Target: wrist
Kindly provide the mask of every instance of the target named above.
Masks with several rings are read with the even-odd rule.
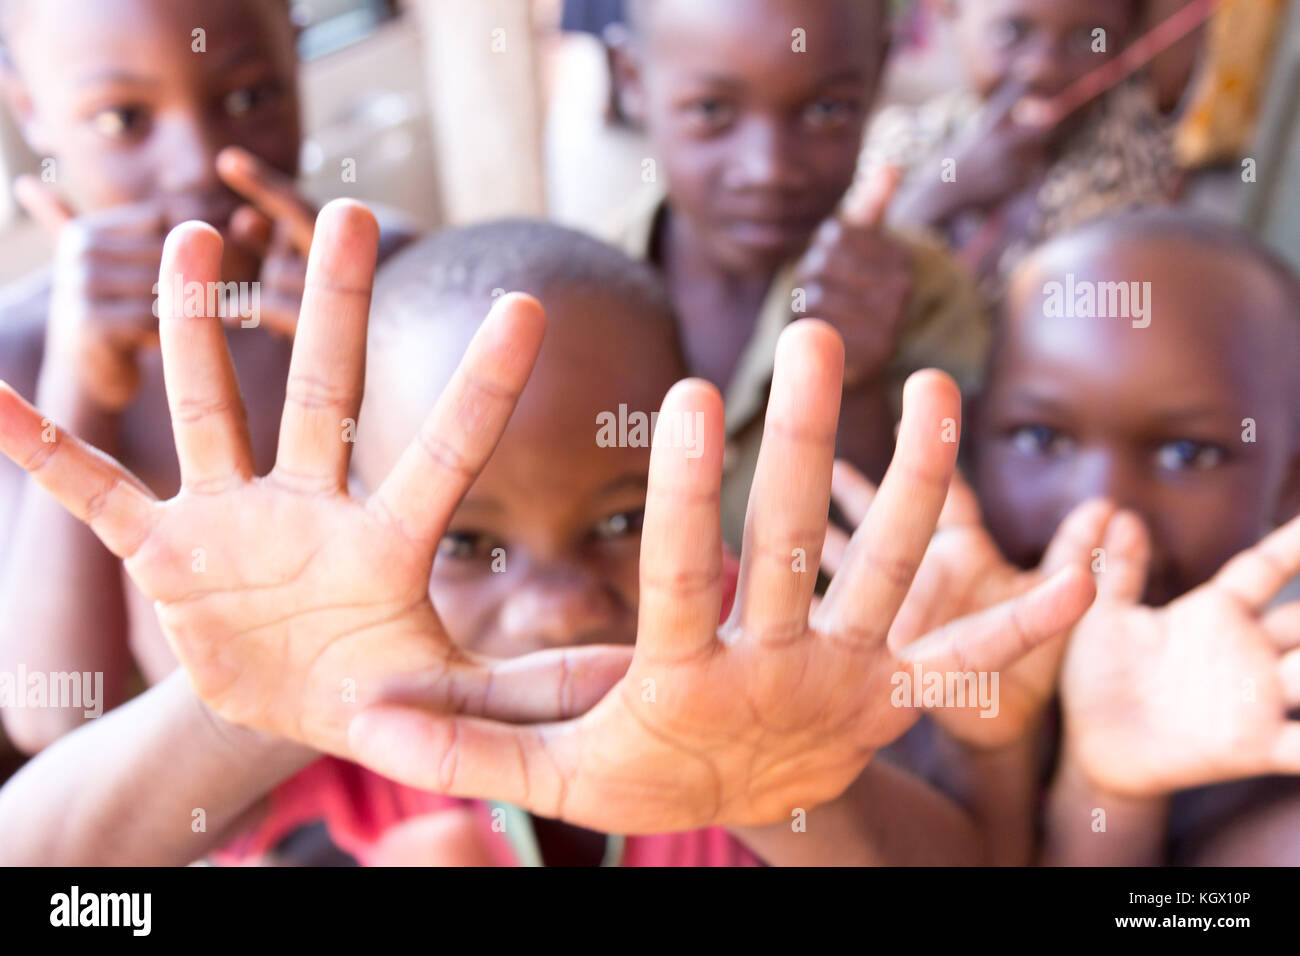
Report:
[[[220,715],[199,698],[190,685],[188,675],[182,670],[172,677],[183,682],[186,698],[195,720],[210,745],[219,752],[223,752],[234,762],[243,767],[252,766],[263,767],[270,778],[277,779],[291,774],[315,760],[320,754],[315,750],[287,739],[236,724]]]

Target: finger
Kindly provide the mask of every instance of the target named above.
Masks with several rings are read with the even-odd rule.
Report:
[[[36,176],[25,174],[15,180],[13,188],[14,198],[29,216],[43,227],[50,236],[57,237],[65,225],[75,217],[75,212]]]
[[[1254,612],[1261,611],[1300,571],[1300,517],[1296,517],[1267,536],[1256,545],[1229,560],[1212,580],[1211,585],[1229,592]]]
[[[216,161],[218,173],[229,186],[249,200],[270,219],[284,227],[295,249],[303,256],[308,255],[318,220],[309,204],[302,199],[294,179],[271,166],[249,152],[239,147],[227,147],[219,153]]]
[[[207,313],[209,296],[205,293],[221,281],[222,241],[216,230],[201,222],[188,222],[171,231],[164,248],[160,280],[159,307],[159,329],[165,385],[183,486],[192,492],[217,492],[253,476],[253,463],[246,416],[220,315],[193,315],[196,290],[202,290],[202,310]]]
[[[1283,724],[1274,743],[1273,750],[1273,771],[1279,773],[1300,774],[1300,721],[1288,721]]]
[[[994,670],[1009,666],[1036,648],[1073,627],[1092,604],[1096,591],[1092,576],[1080,567],[1067,567],[1024,594],[983,611],[952,621],[899,651],[900,660],[920,663],[930,670],[960,673]]]
[[[843,459],[836,459],[833,464],[831,480],[831,497],[847,521],[855,528],[863,522],[876,495],[877,487],[849,462]]]
[[[535,722],[561,720],[583,715],[623,678],[635,652],[632,646],[583,646],[542,651],[507,660],[482,660],[444,672],[396,680],[382,687],[377,696],[383,703],[407,705],[509,722]]]
[[[961,397],[957,386],[947,374],[931,369],[911,375],[904,388],[903,414],[895,453],[865,521],[853,536],[840,571],[832,581],[814,622],[823,633],[841,632],[857,640],[878,643],[884,640],[932,537],[955,469],[957,442],[943,440],[961,420]]]
[[[367,505],[395,524],[407,537],[433,550],[460,500],[490,456],[531,373],[544,334],[545,313],[533,297],[509,293],[497,299],[489,315],[477,331],[452,378],[424,422],[416,439],[409,445]]]
[[[264,214],[252,206],[239,206],[232,214],[229,223],[229,231],[232,240],[236,242],[258,258],[264,258],[269,252],[273,234],[273,222]]]
[[[828,577],[832,577],[837,573],[843,562],[844,556],[847,551],[849,542],[849,535],[835,526],[828,524],[825,533],[820,562],[821,569]]]
[[[466,798],[492,799],[554,817],[559,809],[563,782],[546,756],[543,741],[548,725],[511,725],[476,718],[438,716],[407,707],[380,705],[365,709],[349,725],[348,740],[351,759],[388,778],[419,789]]]
[[[982,526],[982,520],[977,498],[959,470],[955,470],[938,521],[938,528]]]
[[[24,469],[72,515],[88,525],[110,551],[122,559],[132,556],[148,535],[154,523],[156,498],[142,483],[116,461],[53,425],[5,383],[0,381],[0,451]]]
[[[347,422],[356,422],[362,396],[366,349],[366,329],[380,233],[374,216],[363,204],[350,200],[335,200],[321,210],[318,228],[319,240],[311,250],[289,372],[276,463],[272,473],[277,480],[312,491],[345,491],[352,442],[345,440]]]
[[[829,507],[830,484],[841,395],[844,354],[842,340],[827,323],[808,319],[795,322],[782,333],[777,345],[774,370],[757,465],[750,492],[742,541],[740,577],[731,621],[760,641],[782,641],[805,633]]]
[[[1288,710],[1300,707],[1300,650],[1292,650],[1281,657],[1278,664],[1278,671],[1284,703]]]
[[[982,119],[978,127],[981,136],[987,134],[1011,117],[1017,106],[1029,91],[1029,83],[1022,79],[1013,77],[1004,81],[986,101],[982,111]]]
[[[1284,651],[1300,647],[1300,601],[1292,601],[1270,610],[1262,620],[1262,625],[1278,649]]]
[[[1101,548],[1107,528],[1115,514],[1116,505],[1107,499],[1091,499],[1076,506],[1061,523],[1049,543],[1039,567],[1044,574],[1052,574],[1065,567],[1073,565],[1089,567],[1097,556],[1096,550]]]
[[[714,386],[699,380],[686,380],[675,385],[664,399],[658,417],[652,450],[641,539],[637,653],[651,659],[682,659],[713,645],[721,610],[723,547],[720,523],[720,495],[724,426],[722,399]],[[690,440],[673,441],[674,434]]]
[[[901,172],[897,167],[886,164],[874,168],[866,177],[864,181],[851,188],[843,206],[842,217],[845,223],[854,227],[875,229],[882,225],[889,206],[901,182]]]
[[[1151,554],[1150,537],[1140,517],[1134,512],[1123,510],[1114,515],[1103,538],[1104,568],[1098,575],[1098,594],[1104,600],[1133,604],[1140,600],[1145,590]]]

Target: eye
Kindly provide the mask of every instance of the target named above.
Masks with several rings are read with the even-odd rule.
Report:
[[[1007,18],[993,23],[991,30],[991,39],[994,46],[1000,48],[1010,47],[1022,41],[1029,32],[1029,22],[1023,18]]]
[[[104,109],[94,114],[91,121],[97,132],[104,137],[112,139],[124,138],[142,132],[147,122],[147,114],[143,108],[135,106],[123,106]]]
[[[592,532],[595,537],[602,540],[608,540],[639,533],[643,525],[644,511],[639,510],[617,513],[602,520],[594,526]]]
[[[695,100],[687,104],[686,110],[694,123],[712,128],[724,126],[733,118],[735,111],[733,106],[727,101],[721,98],[713,97],[708,97]]]
[[[499,544],[487,535],[474,532],[447,532],[439,542],[437,557],[460,561],[486,559]]]
[[[1010,440],[1014,448],[1023,454],[1035,455],[1060,454],[1068,450],[1071,444],[1070,439],[1052,427],[1043,425],[1029,425],[1016,428],[1010,433]]]
[[[857,111],[854,103],[844,100],[823,99],[810,104],[805,109],[803,115],[805,122],[810,126],[817,128],[825,128],[844,125],[853,119]]]
[[[263,107],[277,95],[279,89],[277,84],[271,83],[264,83],[256,85],[244,87],[230,91],[223,97],[223,107],[226,113],[233,117],[240,117],[248,114],[259,108]]]
[[[1211,469],[1222,463],[1225,457],[1223,448],[1213,444],[1186,439],[1169,442],[1159,447],[1156,453],[1157,461],[1160,468],[1171,471],[1198,471]]]

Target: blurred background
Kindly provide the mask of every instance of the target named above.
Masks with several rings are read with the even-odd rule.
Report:
[[[302,168],[307,192],[322,201],[344,193],[397,207],[428,228],[509,214],[544,215],[598,232],[642,190],[639,165],[648,152],[641,135],[616,116],[605,40],[618,41],[624,0],[304,0],[296,3],[306,130]],[[1257,159],[1258,181],[1245,186],[1236,155],[1199,162],[1189,175],[1189,201],[1219,215],[1244,221],[1300,266],[1300,118],[1300,4],[1283,0],[1245,0],[1287,6],[1265,73],[1269,78],[1258,116],[1237,117],[1238,152]],[[896,0],[896,38],[879,106],[922,101],[961,84],[961,71],[937,0]],[[0,197],[0,283],[22,275],[48,261],[49,240],[17,210],[6,189]],[[40,168],[5,115],[0,120],[0,167],[6,179]],[[357,183],[341,184],[338,172],[343,157],[356,159]],[[1164,16],[1189,0],[1151,0]]]

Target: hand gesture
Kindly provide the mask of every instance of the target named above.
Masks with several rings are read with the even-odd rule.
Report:
[[[1068,632],[1087,610],[1095,593],[1087,573],[1094,549],[1099,547],[1115,506],[1101,499],[1079,504],[1059,526],[1038,568],[1022,570],[1007,562],[984,525],[976,497],[960,473],[954,473],[937,527],[906,598],[895,619],[889,637],[890,646],[900,650],[922,635],[969,620],[991,609],[1010,616],[1010,625],[1029,597],[1047,614],[1039,623],[1053,630],[1053,637],[1000,671],[997,714],[988,716],[974,706],[935,708],[929,715],[945,731],[964,744],[981,749],[1001,747],[1025,736],[1053,697]],[[846,519],[855,526],[866,517],[877,489],[846,461],[836,461],[831,494]],[[828,525],[821,566],[832,576],[838,571],[850,539],[841,529]]]
[[[795,270],[795,286],[804,291],[806,313],[831,323],[844,339],[845,360],[844,383],[849,389],[878,378],[894,353],[911,288],[910,261],[906,250],[882,232],[884,216],[900,179],[896,169],[884,167],[863,184],[850,190],[840,215],[824,223]]]
[[[1268,610],[1270,601],[1300,569],[1300,517],[1229,561],[1212,580],[1161,608],[1140,606],[1150,554],[1149,538],[1138,516],[1122,511],[1113,521],[1106,537],[1107,570],[1100,575],[1098,601],[1072,634],[1061,678],[1067,753],[1095,787],[1131,796],[1163,796],[1180,789],[1255,775],[1300,772],[1300,721],[1287,720],[1287,711],[1300,705],[1300,602]]]
[[[302,321],[293,351],[275,468],[263,478],[254,474],[244,411],[220,319],[188,316],[172,293],[174,276],[186,283],[219,281],[222,240],[209,226],[189,222],[172,231],[163,250],[161,343],[165,380],[183,483],[177,497],[161,502],[121,465],[62,432],[43,442],[42,415],[0,384],[0,450],[23,467],[123,560],[135,583],[154,601],[164,632],[202,700],[226,719],[347,757],[346,725],[359,708],[385,692],[387,681],[407,675],[417,686],[402,688],[427,706],[509,720],[553,719],[582,711],[622,675],[630,653],[625,647],[557,650],[502,663],[471,657],[454,648],[428,599],[428,583],[436,547],[458,502],[492,451],[529,373],[543,334],[544,316],[534,299],[503,296],[472,342],[460,368],[394,471],[366,502],[348,497],[346,482],[351,446],[343,425],[356,419],[361,399],[368,309],[379,232],[374,218],[362,205],[340,200],[322,211],[308,265]]]
[[[158,345],[155,290],[165,231],[162,210],[154,203],[126,205],[79,217],[36,176],[20,176],[14,187],[16,201],[56,239],[52,292],[46,343],[47,368],[60,376],[67,375],[74,395],[88,399],[93,407],[106,412],[119,412],[132,402],[140,384],[139,350]]]
[[[961,197],[960,208],[989,208],[997,205],[1032,184],[1047,169],[1049,144],[1057,129],[1055,123],[1036,121],[1038,113],[1025,108],[1027,90],[1022,81],[1007,81],[988,101],[974,125],[955,146],[956,182],[941,184],[943,189],[950,190]]]
[[[512,728],[473,719],[441,718],[380,704],[354,721],[351,732],[354,757],[379,772],[416,786],[467,796],[487,794],[596,830],[635,833],[774,822],[840,795],[877,751],[915,723],[917,710],[891,706],[891,675],[916,663],[938,670],[1001,667],[1055,633],[1057,612],[1027,598],[1013,627],[1005,609],[893,649],[885,639],[932,535],[953,471],[957,446],[941,439],[944,419],[960,417],[960,395],[951,379],[935,370],[915,374],[906,387],[900,437],[892,464],[825,597],[810,614],[827,510],[841,385],[842,344],[828,324],[809,319],[790,325],[779,342],[764,435],[750,498],[734,611],[720,628],[722,545],[718,505],[722,466],[723,408],[716,388],[697,380],[677,384],[664,401],[652,454],[642,539],[638,636],[631,668],[615,689],[576,721]],[[680,421],[698,422],[699,445],[690,456],[663,437]]]
[[[230,225],[231,237],[262,262],[260,276],[259,320],[276,333],[292,337],[297,324],[304,290],[307,259],[315,229],[316,209],[300,193],[294,180],[242,148],[229,146],[217,156],[217,172],[230,188],[249,200],[249,204],[239,207],[232,215]]]

